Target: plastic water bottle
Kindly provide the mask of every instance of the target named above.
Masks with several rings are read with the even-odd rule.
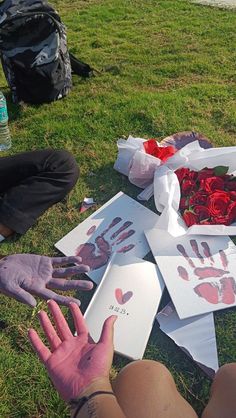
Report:
[[[1,91],[0,92],[0,151],[8,150],[11,146],[11,138],[9,129],[8,124],[8,117],[7,106],[5,97]]]

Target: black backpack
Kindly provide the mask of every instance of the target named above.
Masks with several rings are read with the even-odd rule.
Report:
[[[0,49],[2,65],[8,84],[11,89],[13,101],[16,102],[22,101],[30,103],[39,103],[50,102],[62,98],[68,94],[72,86],[72,71],[81,76],[88,77],[92,72],[92,68],[87,64],[81,62],[68,52],[67,45],[66,30],[57,12],[45,0],[5,0],[0,7]]]

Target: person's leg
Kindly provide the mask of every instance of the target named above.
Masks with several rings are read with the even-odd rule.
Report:
[[[236,363],[233,363],[222,366],[216,374],[211,388],[211,396],[209,402],[202,415],[202,418],[236,418],[236,395],[235,397],[236,389]]]
[[[150,360],[134,361],[122,369],[113,383],[113,389],[119,403],[127,418],[197,418],[196,414],[192,408],[179,393],[177,389],[174,381],[170,373],[164,365]]]
[[[21,234],[25,233],[35,222],[37,218],[45,212],[49,207],[63,199],[68,192],[72,189],[78,179],[79,173],[78,167],[74,158],[69,152],[62,150],[41,150],[16,155],[11,157],[6,157],[0,158],[0,192],[1,196],[0,203],[0,224],[8,229]]]

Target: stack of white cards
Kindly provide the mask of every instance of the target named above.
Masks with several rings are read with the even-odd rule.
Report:
[[[115,351],[133,359],[142,358],[160,301],[165,282],[174,305],[171,315],[166,316],[164,312],[158,317],[163,331],[189,352],[196,362],[208,367],[209,375],[218,369],[218,364],[213,314],[203,315],[221,309],[236,306],[236,282],[234,275],[236,268],[236,248],[229,237],[223,236],[218,237],[185,235],[181,237],[174,237],[164,230],[156,228],[159,216],[125,194],[120,192],[58,242],[55,246],[66,255],[79,255],[83,263],[90,266],[89,277],[99,285],[85,314],[90,332],[95,341],[99,339],[104,321],[108,316],[115,314],[118,318],[115,325],[114,339]],[[151,250],[158,266],[141,259]],[[196,329],[200,329],[200,345],[194,337],[189,340],[188,334],[196,335]],[[211,337],[211,345],[208,344],[208,355],[203,354],[207,344],[208,332]]]

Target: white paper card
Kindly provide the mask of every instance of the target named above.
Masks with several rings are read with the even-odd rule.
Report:
[[[236,270],[236,248],[232,241],[229,237],[221,236],[185,236],[174,238],[164,231],[155,230],[155,228],[146,232],[147,239],[176,309],[180,319],[187,318],[192,316],[227,308],[236,305],[235,292],[236,294],[236,284],[235,280]]]
[[[114,329],[114,343],[115,351],[123,355],[133,359],[141,359],[144,353],[163,291],[164,283],[158,270],[154,264],[141,259],[135,258],[128,260],[120,254],[115,254],[112,258],[108,266],[104,276],[93,297],[85,313],[85,318],[90,334],[95,341],[99,340],[103,324],[106,318],[113,314],[118,316]]]
[[[113,253],[121,253],[125,258],[129,259],[134,256],[142,258],[150,251],[146,238],[143,231],[153,227],[158,219],[158,215],[153,212],[125,194],[120,192],[54,245],[67,256],[74,255],[79,255],[82,259],[83,264],[89,265],[91,270],[87,275],[97,283],[101,280],[107,265]]]
[[[204,372],[211,378],[213,379],[215,372],[219,369],[217,348],[213,313],[196,316],[192,318],[184,319],[180,320],[172,303],[170,302],[162,311],[157,314],[156,318],[160,325],[161,330],[173,340],[189,357],[193,359]]]

